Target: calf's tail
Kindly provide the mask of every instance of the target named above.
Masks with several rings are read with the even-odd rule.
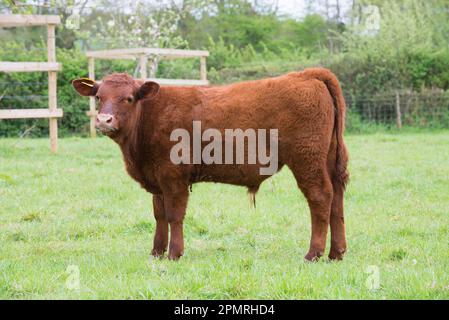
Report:
[[[332,97],[335,109],[335,119],[334,128],[337,142],[336,163],[334,177],[341,185],[344,189],[349,179],[349,174],[347,170],[348,158],[348,152],[343,137],[345,126],[345,121],[346,107],[344,98],[338,79],[330,70],[323,68],[309,68],[300,73],[303,77],[312,79],[313,78],[322,81],[328,89]]]

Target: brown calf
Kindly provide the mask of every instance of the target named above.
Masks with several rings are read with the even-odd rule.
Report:
[[[279,77],[215,87],[161,87],[156,83],[136,80],[125,74],[114,74],[106,76],[100,84],[85,78],[72,81],[77,92],[84,96],[95,96],[99,105],[97,128],[116,142],[122,150],[127,171],[144,189],[153,194],[153,203],[156,228],[152,255],[162,257],[169,244],[169,259],[177,259],[184,254],[183,221],[186,210],[190,187],[193,183],[206,181],[226,183],[248,187],[251,193],[255,193],[263,181],[270,176],[259,174],[261,163],[251,164],[175,164],[170,158],[171,149],[178,142],[169,140],[174,129],[183,128],[192,134],[194,121],[200,121],[202,130],[214,128],[222,132],[226,129],[278,129],[278,171],[286,164],[293,173],[301,190],[307,199],[311,213],[312,227],[310,247],[305,259],[312,261],[317,260],[324,253],[329,223],[331,230],[331,244],[329,259],[342,259],[346,246],[343,206],[343,196],[348,177],[347,166],[348,156],[343,137],[345,113],[345,103],[338,80],[328,69],[313,68],[298,72],[293,72]],[[171,234],[169,243],[169,227]]]

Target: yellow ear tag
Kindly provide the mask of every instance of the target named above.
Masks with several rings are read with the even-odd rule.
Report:
[[[89,78],[83,78],[79,79],[82,80],[89,81],[87,82],[82,81],[81,83],[90,87],[93,87],[94,85],[90,83],[89,82],[95,82],[95,81]]]

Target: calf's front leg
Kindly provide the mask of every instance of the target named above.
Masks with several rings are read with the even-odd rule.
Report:
[[[154,214],[156,221],[156,229],[154,237],[153,249],[151,254],[156,257],[162,257],[167,249],[168,241],[168,224],[165,213],[164,203],[164,199],[162,195],[153,195],[153,208]]]
[[[171,260],[177,260],[183,255],[184,251],[183,226],[183,222],[186,211],[188,198],[188,191],[187,187],[180,190],[172,191],[168,193],[164,193],[164,204],[166,216],[168,222],[170,227],[170,234],[169,253],[168,258]]]

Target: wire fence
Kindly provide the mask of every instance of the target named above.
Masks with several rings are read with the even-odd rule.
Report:
[[[356,116],[361,123],[370,123],[388,126],[395,126],[399,128],[403,126],[443,128],[449,128],[449,92],[437,89],[429,89],[422,92],[418,92],[406,90],[402,90],[380,95],[358,97],[348,96],[345,97],[348,111],[352,117]]]

